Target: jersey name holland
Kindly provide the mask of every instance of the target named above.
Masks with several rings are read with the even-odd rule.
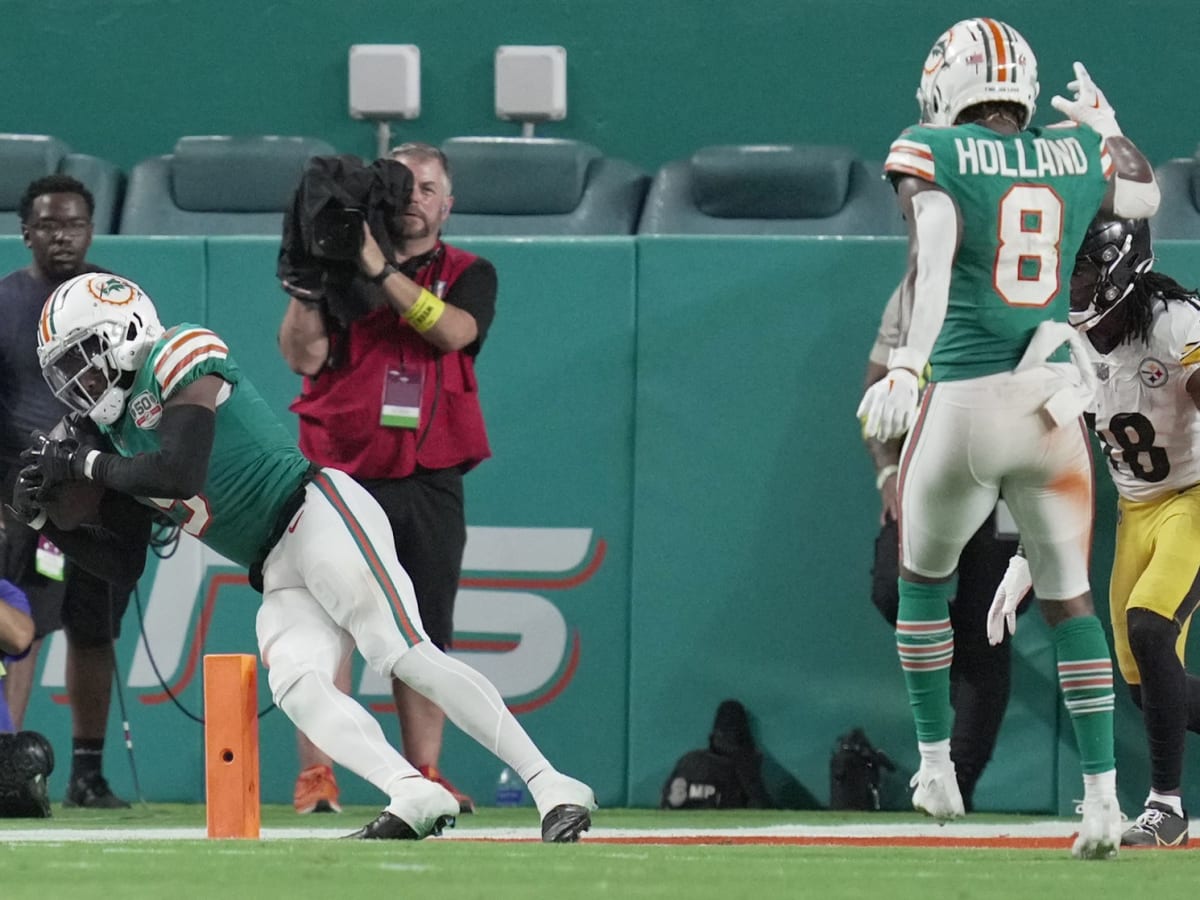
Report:
[[[229,384],[229,394],[217,407],[215,435],[203,492],[186,500],[151,500],[185,530],[231,560],[248,567],[259,558],[281,506],[301,484],[309,464],[288,432],[248,380],[242,377],[225,344],[213,331],[186,323],[169,330],[155,344],[128,393],[127,407],[115,425],[103,429],[123,456],[156,452],[161,446],[156,429],[162,414],[162,404],[184,387],[205,375],[216,374]]]
[[[1200,484],[1200,415],[1186,389],[1187,378],[1200,367],[1200,309],[1187,301],[1172,301],[1164,307],[1157,301],[1148,343],[1125,343],[1102,355],[1086,340],[1100,383],[1094,403],[1097,432],[1101,438],[1113,481],[1121,497],[1134,501],[1147,501]]]
[[[891,146],[884,169],[890,177],[915,176],[941,187],[956,201],[963,225],[961,242],[953,262],[946,318],[931,355],[933,382],[978,377],[1012,370],[1020,360],[1034,330],[1044,320],[1066,321],[1070,272],[1077,249],[1106,192],[1113,165],[1100,136],[1087,126],[1031,128],[1017,134],[1002,135],[976,123],[948,127],[916,126],[905,131]]]

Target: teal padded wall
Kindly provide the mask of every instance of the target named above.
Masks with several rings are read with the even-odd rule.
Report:
[[[0,95],[0,120],[6,130],[49,133],[65,139],[75,150],[111,159],[127,169],[139,159],[169,151],[180,135],[267,133],[313,135],[348,153],[374,153],[374,126],[348,118],[347,54],[354,43],[414,43],[422,49],[421,118],[394,126],[397,141],[475,134],[517,135],[521,126],[494,118],[493,53],[500,44],[561,44],[568,52],[568,113],[565,121],[538,126],[539,135],[582,139],[650,170],[708,144],[784,141],[849,144],[867,159],[882,160],[889,142],[916,117],[915,90],[926,53],[940,33],[956,20],[988,12],[966,0],[744,0],[738,3],[686,0],[508,0],[497,5],[476,0],[348,0],[336,5],[308,0],[250,4],[237,0],[51,0],[4,3],[8,52],[0,55],[0,82],[22,87]],[[1039,57],[1042,89],[1037,122],[1053,121],[1049,97],[1066,89],[1074,59],[1084,60],[1119,112],[1121,123],[1155,162],[1192,154],[1200,140],[1200,94],[1195,90],[1193,59],[1200,32],[1194,0],[1168,0],[1134,7],[1124,0],[1096,0],[1084,7],[1029,0],[1010,0],[992,10],[1023,33]]]
[[[746,702],[767,755],[769,783],[789,803],[828,800],[828,757],[837,734],[858,724],[900,763],[888,801],[904,804],[904,776],[917,766],[911,722],[890,632],[868,601],[869,570],[879,505],[853,416],[871,335],[904,258],[898,239],[649,238],[481,240],[466,243],[496,263],[501,286],[497,319],[479,363],[494,456],[467,477],[467,507],[472,536],[459,604],[458,653],[491,676],[554,761],[594,782],[603,805],[652,805],[674,759],[705,741],[715,706],[728,696]],[[257,600],[241,573],[188,543],[145,575],[139,590],[150,652],[140,638],[136,608],[125,617],[118,655],[144,793],[152,800],[202,799],[202,731],[170,702],[153,667],[191,711],[201,709],[198,662],[202,652],[254,652],[253,623]],[[279,360],[275,337],[285,298],[274,280],[275,243],[266,238],[160,239],[97,238],[92,259],[143,282],[170,321],[198,321],[217,329],[272,406],[294,427],[286,407],[300,383]],[[997,752],[976,796],[982,808],[1068,813],[1081,785],[1070,726],[1058,702],[1050,637],[1036,614],[1023,616],[1015,644],[1014,697]],[[28,721],[66,748],[70,720],[63,700],[63,643],[57,634],[44,649]],[[1119,686],[1117,725],[1121,789],[1127,808],[1140,804],[1149,777],[1140,718]],[[293,731],[281,713],[262,720],[263,794],[268,802],[288,802],[296,764]],[[500,764],[451,727],[443,761],[452,778],[482,801],[489,796]],[[1092,578],[1102,616],[1114,527],[1114,491],[1100,475]],[[1200,285],[1200,243],[1160,241],[1160,270]],[[386,686],[356,665],[354,691],[395,737]],[[114,710],[106,769],[119,792],[132,792]],[[0,270],[23,265],[28,253],[17,238],[0,239]],[[342,779],[347,801],[376,802],[375,790],[347,774]],[[59,767],[51,789],[61,795],[66,767]],[[1195,806],[1200,794],[1186,787],[1185,803]],[[1194,747],[1186,771],[1200,771]]]
[[[828,797],[828,757],[836,736],[859,724],[903,766],[915,767],[915,746],[891,631],[869,602],[871,555],[878,516],[878,499],[853,413],[879,314],[904,260],[904,241],[683,238],[642,238],[639,250],[638,380],[635,530],[631,734],[631,795],[637,803],[651,802],[665,777],[664,763],[705,739],[715,705],[727,695],[740,698],[757,717],[763,744],[780,765],[769,767],[777,792],[789,789],[781,769],[797,774],[807,792]],[[1015,678],[1019,689],[1005,728],[1018,742],[1052,751],[1057,727],[1057,694],[1037,688],[1054,678],[1053,652],[1040,629],[1025,627]],[[1053,804],[1054,770],[1044,755],[995,765],[978,791],[981,806],[1036,808]],[[691,651],[690,661],[660,652],[664,634]],[[1022,788],[1015,796],[1010,786],[1019,770]]]

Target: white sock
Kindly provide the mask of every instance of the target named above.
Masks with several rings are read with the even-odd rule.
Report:
[[[937,767],[946,767],[951,765],[950,754],[950,743],[949,739],[935,742],[918,742],[922,765]]]
[[[330,678],[314,673],[305,673],[277,703],[296,726],[321,750],[338,763],[392,796],[394,782],[400,778],[421,776],[396,749],[388,743],[377,720],[357,702],[336,688]]]
[[[497,689],[479,672],[444,653],[430,642],[423,642],[414,646],[404,654],[392,669],[392,674],[441,707],[453,723],[497,756],[519,775],[527,784],[534,775],[552,767],[505,705]]]
[[[1085,799],[1095,797],[1116,797],[1116,770],[1112,769],[1105,772],[1091,775],[1087,774],[1083,775]]]
[[[1149,793],[1145,805],[1148,806],[1152,801],[1169,807],[1177,816],[1182,816],[1183,812],[1180,795],[1168,794],[1158,792],[1152,789]]]

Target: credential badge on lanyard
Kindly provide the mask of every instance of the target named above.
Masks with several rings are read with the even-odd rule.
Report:
[[[420,409],[424,376],[421,370],[387,369],[383,391],[380,424],[386,427],[413,429],[418,429],[420,424]]]

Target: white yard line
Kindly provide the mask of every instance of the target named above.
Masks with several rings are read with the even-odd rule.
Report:
[[[669,828],[635,829],[594,827],[583,839],[643,839],[651,843],[656,839],[712,839],[726,837],[742,839],[797,838],[894,838],[898,837],[955,838],[1066,838],[1075,833],[1077,826],[1073,820],[1049,820],[1029,823],[978,824],[967,822],[939,825],[935,823],[815,825],[781,825],[735,828]],[[162,827],[97,828],[0,829],[0,843],[48,843],[201,840],[206,838],[205,828]],[[494,840],[535,841],[541,837],[537,827],[518,828],[479,828],[447,829],[439,840]],[[261,840],[338,839],[344,832],[328,828],[262,828]],[[1200,832],[1200,820],[1192,820],[1192,829]]]

